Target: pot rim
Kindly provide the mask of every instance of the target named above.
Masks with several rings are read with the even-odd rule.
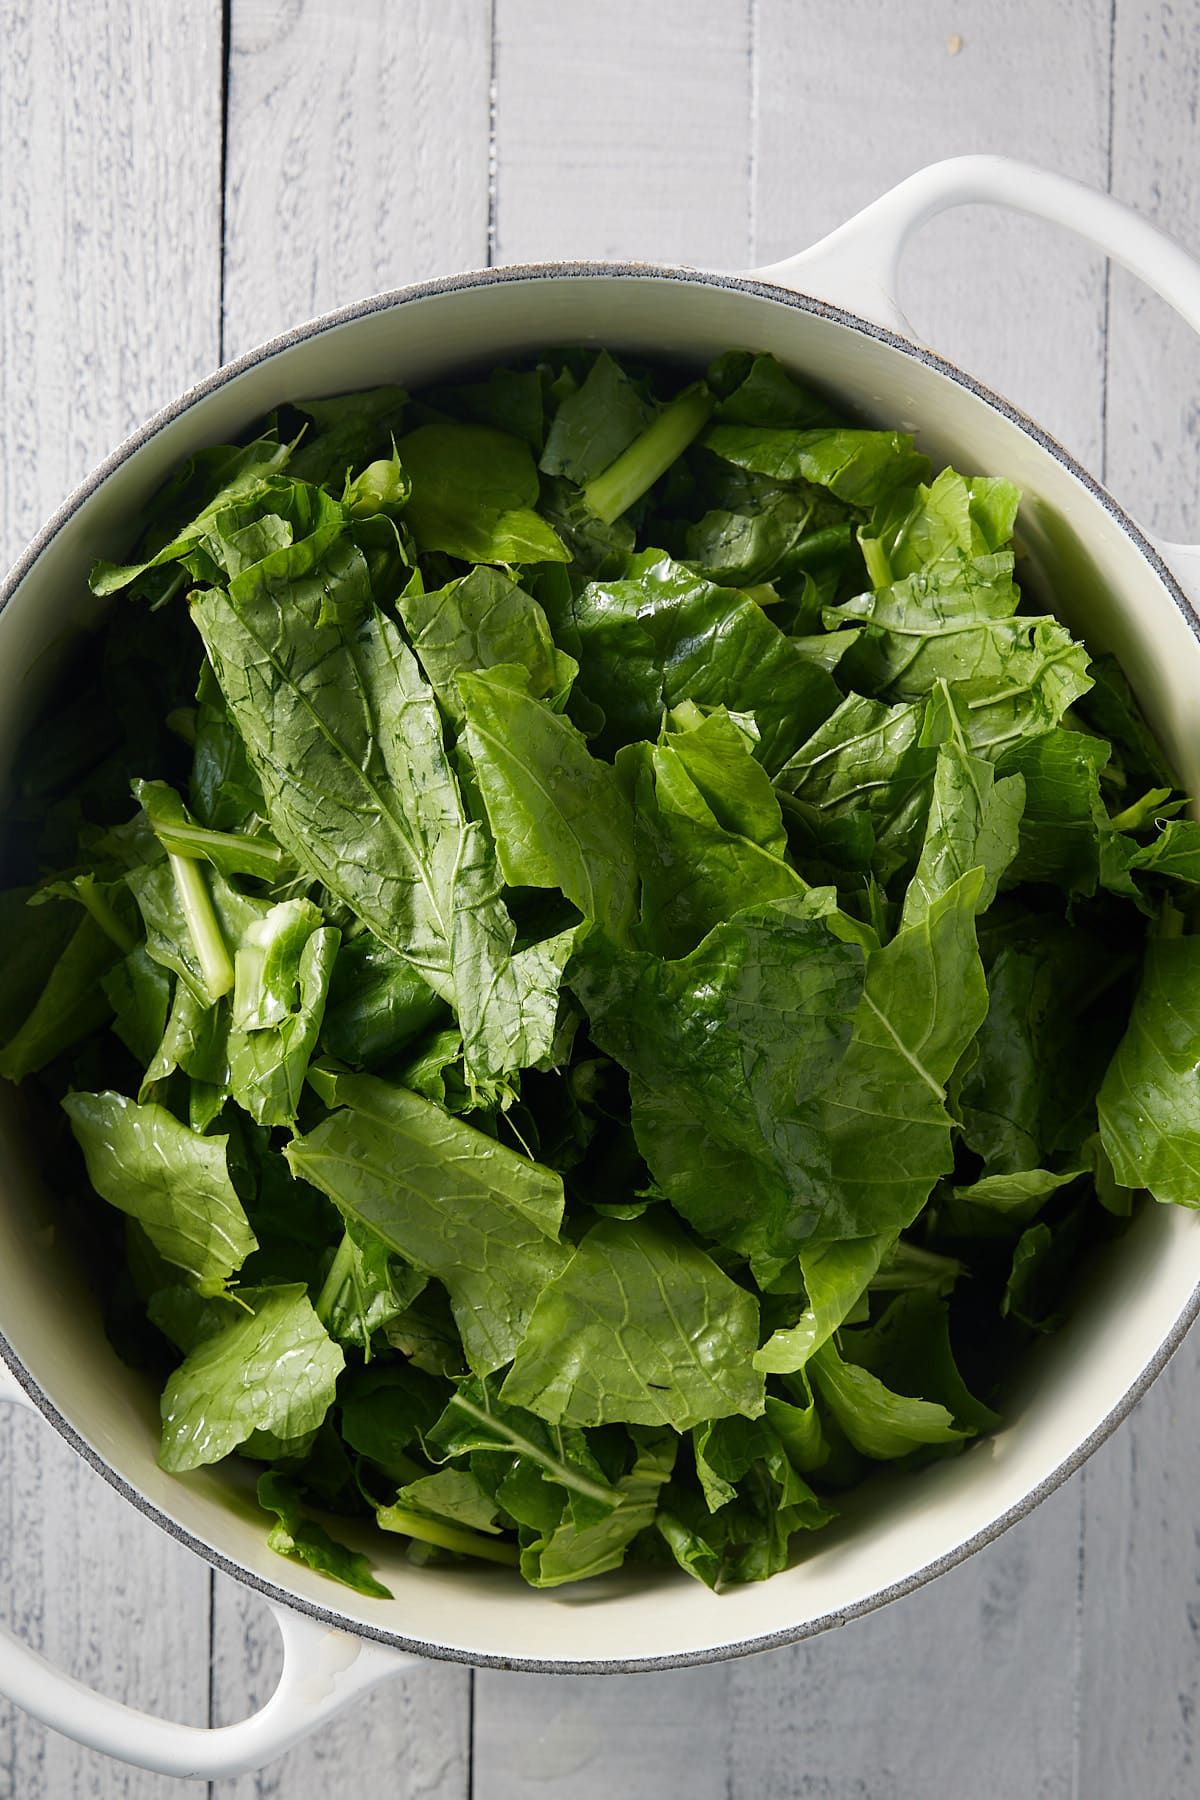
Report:
[[[947,377],[1014,425],[1074,477],[1141,552],[1199,643],[1200,620],[1156,546],[1099,482],[1057,440],[1012,403],[928,347],[820,298],[755,276],[663,264],[573,261],[511,265],[465,272],[385,291],[323,314],[270,339],[215,370],[146,420],[83,479],[42,527],[0,583],[0,612],[6,607],[46,549],[80,509],[130,457],[191,408],[247,371],[292,348],[340,326],[417,301],[488,285],[564,278],[650,279],[729,289],[809,313],[868,337]],[[60,1413],[0,1330],[0,1358],[43,1417],[85,1461],[144,1516],[211,1565],[260,1594],[273,1605],[297,1611],[322,1624],[409,1654],[477,1667],[550,1674],[619,1674],[699,1666],[797,1643],[869,1613],[917,1589],[991,1543],[1061,1485],[1111,1436],[1154,1382],[1200,1314],[1200,1282],[1154,1354],[1103,1421],[1035,1487],[983,1529],[903,1578],[847,1607],[779,1630],[719,1645],[662,1656],[594,1659],[548,1659],[466,1651],[379,1628],[300,1596],[250,1570],[188,1531],[127,1481]]]

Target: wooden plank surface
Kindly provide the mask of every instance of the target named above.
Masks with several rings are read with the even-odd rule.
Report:
[[[304,316],[385,286],[486,261],[605,255],[741,267],[794,251],[922,163],[972,149],[1005,151],[1106,185],[1200,250],[1200,16],[1196,8],[1112,0],[935,0],[918,10],[859,0],[667,0],[655,7],[610,0],[583,10],[539,0],[231,0],[225,77],[219,0],[176,6],[168,33],[155,6],[0,0],[0,552],[11,554],[72,482],[136,419],[218,361]],[[1133,1419],[1077,1478],[999,1543],[917,1596],[802,1647],[719,1667],[641,1678],[527,1678],[432,1668],[380,1691],[261,1777],[214,1784],[214,1800],[308,1796],[353,1784],[446,1800],[547,1796],[820,1797],[1147,1800],[1195,1794],[1199,1622],[1200,1346],[1185,1349]],[[936,222],[917,240],[901,293],[915,328],[1054,430],[1156,529],[1199,532],[1200,351],[1188,335],[1090,250],[1031,222],[974,211]],[[193,1720],[210,1709],[208,1573],[136,1517],[32,1420],[0,1417],[0,1611],[106,1690]],[[189,1792],[90,1757],[0,1706],[0,1800]],[[277,1663],[274,1629],[256,1601],[225,1581],[216,1582],[210,1704],[215,1722],[243,1715],[269,1691]]]
[[[1078,1792],[1188,1797],[1200,1790],[1200,1519],[1200,1339],[1194,1332],[1120,1434],[1081,1473],[1085,1501],[1081,1542]],[[1108,487],[1149,527],[1167,536],[1200,541],[1200,342],[1158,299],[1121,270],[1113,270],[1110,292],[1104,473]],[[1195,9],[1126,0],[1117,8],[1113,58],[1112,190],[1196,252],[1200,252],[1200,22]]]
[[[213,365],[216,355],[220,257],[220,7],[205,0],[180,0],[166,32],[154,7],[88,7],[71,0],[6,0],[0,11],[0,470],[0,553],[6,562],[66,493],[130,428]],[[0,1617],[55,1662],[114,1697],[191,1723],[204,1722],[208,1705],[209,1580],[203,1565],[142,1519],[38,1420],[0,1407]],[[158,1800],[178,1784],[121,1767],[50,1733],[0,1701],[0,1796],[34,1800]]]
[[[579,8],[553,0],[495,0],[495,261],[508,262],[593,258],[677,262],[713,267],[743,267],[754,258],[752,218],[753,7],[721,0],[606,0],[606,4]]]
[[[228,358],[319,312],[404,283],[487,262],[491,49],[489,0],[354,0],[347,6],[323,0],[230,0],[223,354]]]

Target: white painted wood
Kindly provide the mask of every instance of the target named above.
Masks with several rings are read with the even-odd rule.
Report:
[[[77,0],[8,0],[0,14],[0,553],[6,563],[77,480],[138,422],[216,361],[219,264],[220,8],[201,0],[175,6],[169,33],[151,4],[98,8]],[[202,1723],[208,1710],[208,1571],[135,1512],[38,1420],[0,1408],[0,1612],[32,1645],[108,1694],[182,1720]],[[178,1786],[84,1751],[0,1703],[0,1793],[26,1800],[159,1800]]]
[[[9,1407],[0,1419],[0,1463],[6,1475],[0,1513],[0,1598],[6,1622],[52,1661],[103,1692],[154,1713],[196,1725],[206,1720],[208,1688],[209,1584],[206,1567],[137,1514],[70,1450],[43,1421]],[[82,1748],[0,1703],[0,1795],[36,1800],[159,1800],[178,1784],[124,1767]]]
[[[1124,271],[1113,270],[1110,307],[1107,458],[1109,484],[1141,520],[1168,538],[1200,540],[1200,343],[1155,296],[1140,288]],[[1124,0],[1118,8],[1114,60],[1113,191],[1200,255],[1200,15],[1195,7]]]
[[[508,262],[587,258],[665,261],[717,267],[744,267],[751,256],[752,6],[723,0],[608,0],[604,5],[574,6],[555,0],[496,0],[496,128],[495,261]]]
[[[1200,1342],[1194,1332],[1134,1416],[1083,1472],[1078,1793],[1189,1796],[1196,1792],[1200,1736],[1200,1521],[1196,1501],[1200,1471]],[[1157,300],[1117,269],[1110,288],[1105,479],[1142,520],[1169,537],[1200,539],[1200,342]],[[1194,8],[1122,0],[1116,11],[1114,58],[1113,190],[1195,251],[1200,251],[1200,127],[1195,103],[1200,73],[1200,17]]]
[[[470,1719],[470,1671],[430,1662],[385,1684],[259,1774],[216,1781],[210,1785],[211,1800],[323,1800],[358,1786],[364,1794],[387,1773],[391,1793],[399,1800],[463,1800],[469,1793]],[[263,1603],[246,1589],[218,1576],[214,1593],[214,1724],[232,1723],[263,1704],[274,1688],[281,1664],[278,1634]]]
[[[230,357],[306,318],[381,290],[487,262],[490,0],[233,0],[230,37],[224,351]]]
[[[167,32],[153,0],[122,7],[90,6],[83,0],[5,0],[0,17],[0,410],[6,451],[0,470],[0,561],[7,564],[73,484],[133,426],[214,365],[219,271],[220,0],[179,0]]]
[[[491,1674],[477,1676],[474,1800],[522,1800],[526,1796],[570,1796],[574,1800],[663,1800],[678,1795],[690,1800],[728,1800],[729,1665],[716,1665],[695,1670],[612,1677],[545,1677]]]
[[[1074,1795],[1075,1608],[1072,1601],[1080,1498],[1074,1482],[1045,1502],[1037,1515],[935,1583],[866,1618],[786,1652],[733,1664],[729,1692],[726,1790],[733,1800],[803,1796],[808,1800],[925,1800],[974,1795],[987,1800],[1066,1800]],[[1113,1800],[1149,1790],[1082,1788],[1087,1800]]]
[[[934,159],[971,152],[1006,152],[1104,187],[1106,178],[1109,58],[1109,0],[1076,0],[1070,5],[1038,6],[1031,0],[935,0],[918,8],[882,8],[868,0],[758,1],[759,103],[757,257],[768,263],[813,241],[895,182]],[[1045,224],[984,209],[965,209],[934,222],[915,239],[902,274],[900,300],[917,334],[951,360],[998,388],[1094,467],[1100,454],[1099,371],[1104,321],[1104,260]]]

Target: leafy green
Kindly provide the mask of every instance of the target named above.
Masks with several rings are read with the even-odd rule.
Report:
[[[1192,1206],[1200,1205],[1200,1123],[1196,1111],[1196,1070],[1200,1062],[1200,938],[1154,939],[1147,948],[1142,979],[1127,1028],[1099,1089],[1098,1112],[1102,1140],[1119,1184],[1129,1188],[1148,1188],[1157,1200]]]
[[[558,888],[587,919],[597,921],[620,940],[629,933],[636,899],[632,811],[610,767],[592,756],[577,728],[520,685],[508,680],[504,670],[459,676],[459,687],[467,723],[467,740],[505,879],[511,886]]]
[[[91,1263],[118,1353],[166,1374],[162,1462],[182,1470],[235,1454],[257,1464],[274,1549],[382,1600],[366,1557],[332,1537],[395,1533],[412,1562],[490,1561],[548,1589],[641,1560],[671,1565],[715,1590],[772,1576],[882,1462],[921,1467],[991,1430],[1021,1347],[1065,1318],[1093,1243],[1121,1233],[1142,1192],[1196,1205],[1200,1121],[1200,832],[1124,676],[1021,590],[1017,490],[1003,477],[934,469],[905,432],[865,429],[769,353],[730,349],[700,374],[568,346],[409,394],[396,386],[282,406],[238,443],[198,451],[151,499],[120,557],[92,572],[110,607],[14,771],[0,915],[11,949],[0,977],[0,1073],[19,1081],[48,1182]]]
[[[553,1422],[592,1426],[618,1420],[643,1425],[669,1424],[681,1432],[697,1422],[738,1411],[753,1415],[763,1409],[762,1385],[749,1364],[757,1339],[757,1309],[753,1300],[682,1234],[645,1218],[627,1221],[600,1220],[583,1239],[566,1269],[541,1292],[501,1395]]]
[[[568,559],[568,554],[554,530],[534,510],[538,495],[537,471],[527,445],[506,433],[476,424],[429,424],[405,436],[398,445],[401,463],[412,485],[404,516],[422,552],[441,551],[474,563],[521,563]]]
[[[563,1201],[560,1178],[420,1097],[367,1076],[343,1076],[336,1081],[337,1109],[305,1136],[294,1139],[285,1152],[293,1171],[327,1194],[347,1217],[368,1228],[397,1254],[446,1285],[469,1362],[477,1372],[485,1374],[509,1361],[524,1335],[539,1294],[568,1261],[558,1237]]]
[[[360,1552],[351,1551],[331,1537],[319,1523],[304,1516],[295,1484],[274,1470],[260,1476],[257,1486],[258,1503],[265,1511],[275,1513],[277,1521],[268,1534],[268,1546],[279,1554],[306,1565],[370,1597],[391,1599],[391,1591],[371,1576],[368,1558]]]
[[[300,1283],[239,1292],[239,1301],[245,1310],[199,1344],[168,1380],[162,1398],[163,1434],[159,1457],[162,1467],[176,1473],[220,1460],[257,1432],[267,1432],[281,1440],[297,1439],[320,1424],[333,1401],[336,1381],[345,1359],[319,1322]]]
[[[76,1093],[68,1094],[62,1104],[85,1157],[92,1186],[105,1200],[139,1221],[164,1260],[185,1271],[202,1295],[219,1295],[257,1243],[228,1174],[225,1137],[198,1137],[158,1104],[139,1105],[118,1092]]]
[[[623,579],[591,582],[581,592],[549,609],[557,640],[582,665],[576,686],[601,708],[606,722],[599,741],[605,752],[656,734],[666,710],[686,700],[755,715],[759,732],[759,755],[765,766],[774,771],[838,704],[839,696],[831,677],[771,623],[754,599],[711,582],[653,550],[631,560]]]

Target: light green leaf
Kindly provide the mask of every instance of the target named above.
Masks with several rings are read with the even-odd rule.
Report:
[[[733,1412],[760,1413],[764,1403],[762,1383],[749,1365],[757,1342],[757,1306],[753,1297],[723,1274],[705,1253],[681,1235],[645,1218],[629,1221],[603,1220],[588,1232],[567,1267],[541,1294],[500,1396],[551,1421],[585,1426],[620,1421],[646,1425],[669,1424],[681,1431],[700,1421]]]
[[[1200,1119],[1197,1112],[1197,1069],[1200,1065],[1200,938],[1154,939],[1147,946],[1142,982],[1124,1036],[1099,1090],[1098,1109],[1102,1142],[1119,1183],[1126,1188],[1147,1188],[1158,1201],[1200,1207]]]
[[[334,1093],[339,1108],[308,1134],[294,1139],[284,1152],[294,1172],[328,1195],[345,1215],[367,1227],[399,1255],[446,1285],[470,1365],[481,1375],[502,1366],[515,1352],[543,1286],[565,1267],[569,1254],[557,1239],[563,1204],[561,1179],[416,1095],[366,1076],[340,1076]]]
[[[467,718],[467,738],[505,879],[510,885],[559,888],[587,919],[597,920],[620,941],[633,922],[636,899],[632,812],[611,768],[591,755],[582,736],[570,722],[494,669],[490,673],[461,675],[458,682]]]
[[[83,1152],[92,1184],[101,1197],[139,1221],[162,1257],[188,1274],[201,1294],[218,1295],[257,1243],[229,1177],[226,1160],[227,1137],[198,1137],[160,1105],[140,1105],[116,1092],[68,1094],[62,1104]]]
[[[168,1380],[162,1398],[163,1437],[158,1460],[163,1468],[176,1473],[219,1461],[260,1430],[282,1439],[296,1438],[319,1427],[334,1399],[337,1378],[345,1365],[342,1352],[329,1338],[308,1301],[303,1284],[241,1290],[238,1299],[246,1309],[219,1332],[203,1340]]]

